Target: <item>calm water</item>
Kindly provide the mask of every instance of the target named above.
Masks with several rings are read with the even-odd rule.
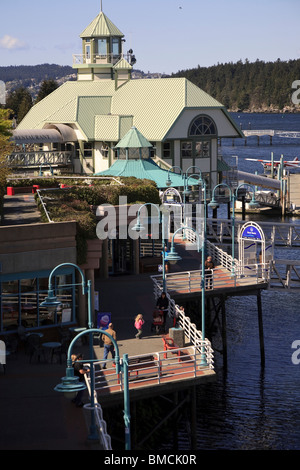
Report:
[[[300,450],[300,365],[292,364],[292,342],[300,339],[300,293],[273,292],[267,291],[262,294],[265,359],[264,370],[260,365],[260,353],[256,297],[252,296],[229,299],[226,303],[227,323],[228,359],[227,371],[224,370],[221,356],[216,353],[215,362],[218,382],[198,388],[197,433],[197,444],[198,450],[224,449],[229,450]],[[233,155],[238,155],[238,168],[243,171],[263,173],[260,164],[245,161],[245,157],[270,159],[271,151],[278,160],[282,154],[289,159],[300,155],[300,139],[273,138],[273,146],[269,145],[268,137],[261,139],[261,144],[258,148],[255,137],[249,140],[246,148],[242,140],[232,147],[230,141],[222,143],[222,152],[225,159],[230,163]],[[274,115],[232,114],[237,123],[242,123],[243,129],[272,129],[300,131],[300,115]],[[184,420],[180,427],[179,450],[189,449],[189,441]],[[300,259],[300,249],[282,249],[276,256]]]

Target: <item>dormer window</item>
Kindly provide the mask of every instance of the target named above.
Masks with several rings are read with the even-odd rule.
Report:
[[[192,122],[190,126],[189,132],[189,136],[191,137],[202,136],[215,136],[217,133],[215,124],[211,118],[207,116],[203,115],[199,116],[197,116]]]

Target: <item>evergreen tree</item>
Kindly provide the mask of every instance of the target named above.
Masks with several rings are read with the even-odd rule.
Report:
[[[58,88],[58,85],[56,81],[51,79],[52,80],[44,80],[41,85],[39,92],[35,101],[36,104],[54,91]]]
[[[10,110],[0,108],[0,209],[2,206],[2,200],[4,193],[6,185],[6,179],[9,173],[9,168],[7,164],[7,157],[12,151],[13,144],[10,139],[12,134],[12,122],[9,118],[10,114]]]
[[[7,98],[6,103],[6,108],[11,110],[12,114],[10,117],[15,117],[18,124],[24,118],[27,113],[31,108],[33,104],[31,95],[28,90],[23,87],[19,87],[19,88],[10,93]]]

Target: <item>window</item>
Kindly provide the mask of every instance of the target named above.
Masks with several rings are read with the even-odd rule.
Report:
[[[189,133],[189,137],[198,136],[217,135],[216,127],[212,119],[207,116],[197,116],[192,122],[190,126]]]
[[[118,56],[120,53],[119,42],[118,38],[113,38],[112,41],[112,52],[113,56]]]
[[[192,142],[182,142],[181,145],[181,157],[184,158],[191,158],[192,156]]]
[[[48,325],[56,326],[65,322],[71,322],[75,316],[75,300],[74,273],[70,273],[70,271],[67,267],[64,274],[56,276],[53,280],[53,285],[55,294],[62,304],[55,313],[50,314],[46,308],[41,306],[48,294],[48,277],[34,277],[24,278],[0,282],[0,333],[16,330],[21,325],[30,329],[39,328]]]
[[[107,43],[106,39],[99,39],[98,42],[98,55],[105,56],[107,55]]]
[[[156,156],[156,142],[149,142],[153,145],[152,146],[150,149],[150,158],[155,158]]]
[[[85,141],[84,146],[84,158],[92,158],[93,156],[93,145],[90,143],[86,143]]]
[[[172,157],[172,149],[171,142],[165,142],[163,145],[163,158],[166,159],[171,159]]]
[[[195,143],[195,154],[196,158],[206,158],[210,157],[210,142],[208,141],[201,141]]]

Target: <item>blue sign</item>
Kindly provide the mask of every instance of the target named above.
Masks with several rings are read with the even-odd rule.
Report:
[[[244,230],[242,234],[242,238],[246,238],[258,240],[261,240],[261,235],[259,231],[256,227],[251,225],[252,226],[247,226]]]
[[[97,328],[104,330],[108,329],[108,327],[111,322],[111,313],[102,312],[97,314]]]

